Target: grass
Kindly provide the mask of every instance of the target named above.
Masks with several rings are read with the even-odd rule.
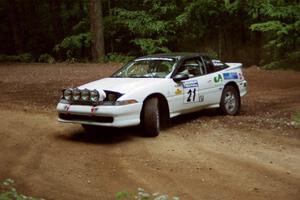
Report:
[[[116,200],[135,200],[133,199],[140,200],[180,200],[179,197],[170,197],[167,195],[158,193],[158,192],[151,194],[147,192],[142,188],[138,188],[135,194],[130,194],[126,191],[121,191],[116,193]]]
[[[0,200],[45,200],[43,199],[37,198],[18,193],[15,187],[14,186],[14,180],[13,180],[9,178],[3,181],[0,187]]]
[[[126,191],[123,191],[117,192],[115,196],[116,200],[181,200],[177,197],[169,197],[168,195],[157,193],[150,194],[150,193],[145,192],[145,190],[141,188],[138,188],[135,194],[130,194]],[[14,183],[15,183],[13,179],[8,178],[1,183],[0,188],[0,200],[45,200],[45,199],[28,196],[18,193],[15,187],[14,188]]]
[[[296,127],[300,127],[300,111],[298,111],[294,113],[291,118],[292,124],[292,125]]]

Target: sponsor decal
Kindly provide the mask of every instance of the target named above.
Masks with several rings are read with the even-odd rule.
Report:
[[[221,74],[219,74],[213,78],[214,82],[215,83],[219,83],[223,81],[223,78]]]
[[[153,57],[155,58],[143,58],[133,60],[135,61],[145,61],[158,60],[173,61],[175,60],[172,58],[157,57]]]
[[[94,107],[94,105],[91,109],[92,114],[93,113],[97,111],[98,109],[98,107]]]
[[[243,80],[243,76],[240,72],[239,74],[239,79],[242,80]]]
[[[178,88],[177,88],[175,92],[176,95],[181,95],[182,94],[182,90]]]
[[[64,108],[65,111],[68,112],[70,107],[70,105],[65,105]]]
[[[224,64],[219,60],[212,60],[213,65],[216,66],[223,66]]]
[[[184,102],[185,103],[193,103],[199,101],[199,97],[198,88],[187,88],[189,89],[185,89]]]
[[[232,72],[230,73],[223,73],[224,80],[237,79],[238,79],[238,74],[236,72]]]
[[[199,96],[199,102],[204,102],[204,96]]]
[[[183,82],[184,103],[192,103],[199,102],[199,92],[198,81],[196,80],[190,80],[192,81],[187,81]]]
[[[193,88],[198,87],[198,81],[197,80],[193,80],[191,81],[187,81],[183,82],[183,87],[186,88]]]

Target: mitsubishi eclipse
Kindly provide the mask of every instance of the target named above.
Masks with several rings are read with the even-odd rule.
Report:
[[[158,135],[161,128],[167,125],[171,118],[175,117],[182,114],[189,113],[209,108],[218,108],[223,114],[230,115],[238,115],[241,105],[240,97],[244,96],[247,92],[247,82],[243,76],[241,63],[224,63],[219,60],[213,59],[201,54],[195,53],[171,53],[169,54],[159,54],[140,57],[133,60],[128,63],[119,70],[109,77],[94,81],[75,88],[68,88],[64,90],[61,98],[57,106],[58,116],[58,122],[78,123],[88,130],[95,126],[125,127],[130,126],[141,125],[146,136],[154,137]]]

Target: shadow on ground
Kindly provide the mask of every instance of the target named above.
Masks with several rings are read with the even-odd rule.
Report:
[[[122,128],[102,127],[96,127],[89,130],[85,130],[82,128],[70,128],[70,131],[66,131],[59,133],[55,135],[55,139],[76,142],[96,144],[101,144],[106,145],[120,143],[134,140],[135,138],[144,137],[146,138],[143,133],[143,129],[138,126],[133,127]],[[171,120],[171,124],[169,128],[175,127],[198,119],[202,117],[211,117],[213,118],[218,116],[221,114],[217,110],[213,109],[204,110],[197,112],[183,115],[176,117]],[[168,131],[168,128],[164,130]]]
[[[120,143],[129,141],[133,140],[138,137],[142,137],[142,133],[140,128],[136,127],[121,128],[101,127],[96,127],[91,131],[87,131],[81,128],[79,128],[75,130],[73,129],[68,132],[66,132],[60,133],[55,135],[55,139],[63,140],[68,141],[85,143],[96,144],[100,144],[107,145]]]
[[[175,126],[191,122],[195,120],[200,119],[205,117],[206,118],[213,118],[217,117],[222,116],[222,115],[218,109],[206,109],[204,110],[200,110],[200,111],[188,114],[181,115],[171,119],[171,127],[175,127]]]

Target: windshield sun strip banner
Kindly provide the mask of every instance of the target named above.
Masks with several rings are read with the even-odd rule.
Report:
[[[135,61],[147,61],[150,60],[148,61],[155,60],[163,60],[170,61],[174,61],[174,59],[172,58],[162,58],[159,57],[155,58],[143,58],[133,60]]]

